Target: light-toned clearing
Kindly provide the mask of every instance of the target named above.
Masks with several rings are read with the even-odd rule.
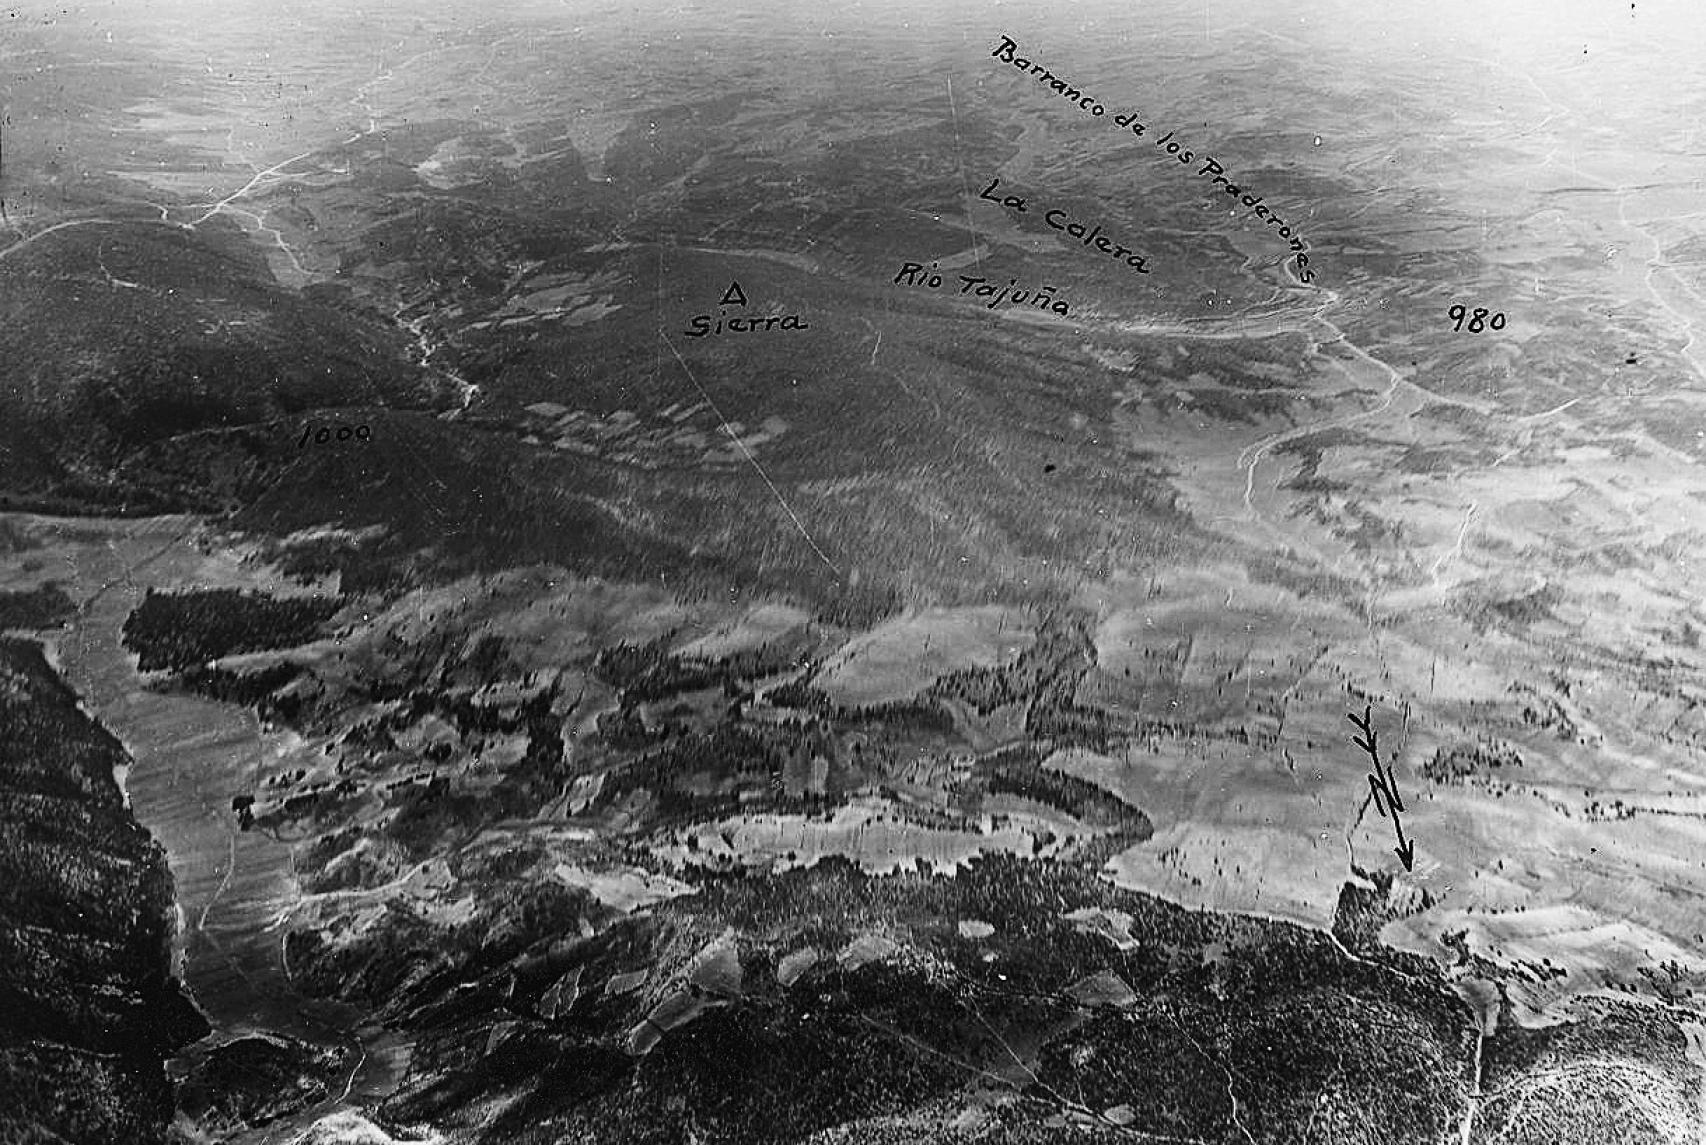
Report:
[[[1321,929],[1330,927],[1340,885],[1345,878],[1343,849],[1336,846],[1312,846],[1308,840],[1255,825],[1178,823],[1158,832],[1155,836],[1113,858],[1106,870],[1117,885],[1154,894],[1183,906],[1239,912],[1286,920]]]
[[[1073,922],[1079,931],[1105,938],[1119,950],[1125,952],[1138,949],[1141,944],[1130,932],[1135,919],[1128,913],[1117,909],[1096,907],[1092,908],[1080,908],[1063,916],[1069,921]]]
[[[853,971],[869,963],[885,961],[895,956],[901,949],[900,944],[882,935],[869,934],[853,939],[836,957],[844,970]]]
[[[650,971],[643,969],[629,972],[618,973],[607,981],[603,994],[607,998],[631,992],[642,986],[650,975]]]
[[[1244,745],[1165,739],[1115,758],[1087,752],[1064,752],[1050,758],[1050,766],[1108,789],[1145,812],[1155,826],[1155,836],[1115,857],[1107,870],[1115,882],[1186,905],[1278,916],[1316,926],[1328,926],[1346,870],[1342,826],[1361,800],[1362,770],[1347,756],[1307,785],[1275,770]]]
[[[634,868],[594,871],[561,861],[552,869],[553,876],[567,885],[589,891],[604,905],[619,911],[630,913],[669,899],[697,893],[697,889],[680,881]]]
[[[1138,996],[1131,986],[1117,975],[1109,971],[1101,971],[1081,980],[1068,988],[1068,993],[1083,1005],[1098,1007],[1126,1008],[1138,1002]]]
[[[816,683],[836,703],[848,706],[866,706],[902,700],[917,694],[942,674],[970,667],[995,667],[1012,661],[1035,641],[1034,622],[1021,608],[988,605],[959,608],[937,608],[911,611],[849,641],[828,660]]]
[[[839,807],[827,819],[795,814],[768,813],[734,816],[717,823],[695,826],[691,835],[653,846],[653,854],[677,866],[731,864],[777,871],[811,866],[828,855],[845,856],[869,872],[887,874],[920,860],[938,870],[953,871],[980,854],[1000,852],[1055,857],[1071,840],[1089,833],[1064,816],[1040,808],[1030,812],[1011,810],[998,817],[985,816],[979,830],[925,828],[908,820],[886,801],[869,797]],[[1039,852],[1034,845],[1041,838],[1051,839]]]
[[[1563,1009],[1562,1003],[1582,994],[1624,998],[1624,987],[1641,984],[1645,975],[1655,973],[1679,994],[1691,988],[1698,995],[1706,985],[1706,961],[1695,951],[1641,926],[1571,905],[1548,905],[1496,913],[1432,912],[1389,924],[1382,940],[1400,949],[1437,948],[1444,933],[1462,933],[1471,952],[1504,969],[1507,994],[1525,1025],[1545,1024]]]
[[[820,961],[821,956],[815,948],[807,947],[788,953],[777,963],[776,976],[779,985],[785,988],[790,986]]]
[[[677,647],[676,651],[683,656],[717,659],[756,649],[807,625],[811,618],[807,611],[788,604],[765,602],[752,607],[737,617],[719,625],[711,631]]]
[[[446,1145],[449,1139],[430,1129],[411,1128],[407,1137],[395,1138],[356,1111],[343,1110],[324,1117],[314,1123],[293,1145]]]

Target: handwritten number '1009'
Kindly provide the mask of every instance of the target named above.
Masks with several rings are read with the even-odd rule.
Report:
[[[1506,326],[1506,319],[1503,312],[1493,313],[1488,321],[1489,310],[1485,308],[1476,308],[1471,312],[1462,304],[1455,304],[1448,309],[1448,317],[1454,321],[1454,331],[1463,331],[1465,316],[1469,317],[1468,332],[1479,333],[1486,329],[1501,330]]]
[[[361,425],[354,427],[343,425],[336,428],[335,435],[338,441],[358,440],[366,442],[371,440],[372,434],[369,426]],[[325,444],[333,439],[333,430],[327,426],[314,430],[312,426],[305,426],[303,434],[299,442],[299,448],[305,448],[311,433],[316,444]]]

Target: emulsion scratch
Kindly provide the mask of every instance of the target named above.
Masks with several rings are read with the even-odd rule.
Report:
[[[1532,423],[1550,417],[1567,409],[1581,401],[1581,397],[1574,397],[1549,410],[1515,419],[1512,420],[1518,424]]]
[[[1439,586],[1441,573],[1446,566],[1461,556],[1467,534],[1473,519],[1478,509],[1478,503],[1471,502],[1459,528],[1453,547],[1436,559],[1431,568],[1430,575],[1435,588]]]
[[[787,503],[780,490],[764,470],[750,450],[729,424],[707,390],[703,387],[666,333],[660,330],[660,336],[687,376],[737,448],[772,493],[778,503],[816,555],[839,578],[839,570],[811,536],[798,516]]]
[[[946,83],[955,140],[955,156],[961,182],[963,196],[966,203],[967,224],[973,240],[972,252],[975,265],[981,270],[980,246],[975,224],[972,219],[970,203],[971,197],[963,163],[958,122],[957,107],[952,90],[951,77],[947,77]]]

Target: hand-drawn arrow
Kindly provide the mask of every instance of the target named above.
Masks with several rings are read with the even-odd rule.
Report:
[[[1402,831],[1401,821],[1395,791],[1389,788],[1383,779],[1378,779],[1373,775],[1368,775],[1368,780],[1376,808],[1384,818],[1388,816],[1387,803],[1391,805],[1390,817],[1393,821],[1399,844],[1394,850],[1399,857],[1407,871],[1413,870],[1414,844],[1406,841]]]
[[[1377,775],[1381,780],[1392,803],[1398,812],[1406,810],[1389,767],[1383,770],[1378,754],[1378,732],[1372,728],[1371,705],[1365,705],[1365,712],[1360,721],[1354,713],[1348,713],[1347,717],[1368,739],[1353,736],[1353,742],[1369,754],[1374,765]]]
[[[1367,776],[1371,792],[1371,796],[1379,813],[1392,819],[1397,834],[1398,844],[1394,849],[1407,872],[1413,869],[1414,843],[1406,840],[1402,831],[1400,815],[1404,807],[1389,767],[1383,767],[1379,758],[1377,732],[1373,729],[1371,705],[1365,705],[1365,712],[1360,719],[1352,712],[1347,717],[1367,738],[1353,737],[1353,741],[1369,755],[1374,765],[1374,773]]]
[[[1396,815],[1393,819],[1398,839],[1398,846],[1394,848],[1394,852],[1398,855],[1406,871],[1409,872],[1413,870],[1414,851],[1414,844],[1405,840],[1402,830],[1401,822]]]

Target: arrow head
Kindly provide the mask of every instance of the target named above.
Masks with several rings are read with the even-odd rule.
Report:
[[[1407,842],[1402,845],[1394,848],[1404,867],[1407,872],[1412,871],[1414,855],[1414,842]]]

